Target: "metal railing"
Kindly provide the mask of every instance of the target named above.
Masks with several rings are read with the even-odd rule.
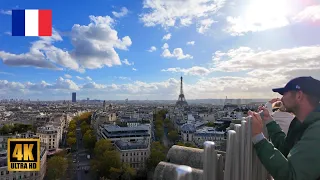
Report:
[[[227,143],[227,149],[225,155],[219,154],[215,148],[215,143],[210,141],[204,142],[203,165],[203,180],[266,180],[268,174],[266,170],[261,163],[256,154],[253,148],[251,130],[251,118],[249,117],[242,120],[241,124],[231,124],[228,132]],[[192,169],[190,166],[180,165],[176,167],[176,173],[175,180],[192,180]],[[225,156],[225,162],[221,157],[221,156]]]

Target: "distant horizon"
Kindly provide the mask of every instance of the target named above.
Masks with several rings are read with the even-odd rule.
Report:
[[[228,100],[261,100],[268,100],[268,98],[244,98],[246,99],[238,98],[228,98]],[[128,101],[178,101],[173,99],[171,100],[157,99],[151,100],[145,99],[147,100],[132,99],[128,99]],[[204,99],[187,99],[187,103],[189,101],[193,101],[210,100],[217,100],[222,101],[220,100],[225,100],[227,99],[206,98]],[[112,100],[108,99],[89,99],[89,101],[122,101],[127,101],[124,99]],[[36,100],[43,101],[73,101],[69,99],[52,100],[30,99],[31,102],[32,101],[38,101]],[[13,98],[9,99],[0,99],[1,100],[12,100],[10,99],[17,100],[23,100],[28,101],[29,99],[20,99]],[[87,99],[77,99],[77,101],[87,101]]]

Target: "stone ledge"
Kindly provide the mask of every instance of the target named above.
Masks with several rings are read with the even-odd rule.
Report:
[[[190,166],[190,167],[199,169],[203,169],[203,149],[193,148],[175,145],[171,147],[167,154],[167,162],[174,163],[174,164]]]
[[[157,166],[155,170],[153,180],[176,180],[176,168],[180,166],[179,165],[166,162],[160,162]],[[197,180],[202,180],[203,178],[203,170],[198,169],[194,168],[192,168],[192,174],[191,172],[192,179]]]

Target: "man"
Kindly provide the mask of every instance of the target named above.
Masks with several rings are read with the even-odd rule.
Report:
[[[272,143],[267,140],[262,133],[263,123],[260,114],[253,112],[248,112],[252,117],[252,132],[254,147],[261,162],[275,180],[315,180],[320,178],[320,103],[320,81],[310,77],[298,77],[288,82],[284,88],[273,89],[273,91],[283,95],[281,99],[287,111],[292,113],[296,116],[290,125],[287,137],[285,134],[277,123],[272,118],[266,108],[263,108],[263,119],[267,125],[268,133],[272,141]]]

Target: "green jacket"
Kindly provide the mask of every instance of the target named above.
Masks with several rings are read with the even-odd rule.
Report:
[[[291,122],[287,137],[281,129],[279,125],[274,121],[267,124],[268,133],[272,143],[265,139],[258,142],[254,147],[261,162],[269,173],[270,173],[275,180],[315,180],[320,178],[320,105],[315,111],[310,113],[303,123],[295,119]]]

